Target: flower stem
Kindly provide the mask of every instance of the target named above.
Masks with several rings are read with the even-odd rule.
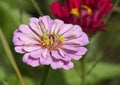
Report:
[[[21,74],[15,61],[12,53],[6,39],[5,38],[5,37],[0,27],[0,35],[1,41],[3,45],[5,51],[8,57],[8,58],[10,61],[17,75],[20,82],[20,85],[24,85],[24,84]]]
[[[86,85],[86,66],[85,59],[85,55],[82,59],[82,85]]]
[[[41,84],[39,85],[46,85],[47,75],[48,77],[49,69],[50,69],[49,66],[45,66],[45,70],[43,76],[43,78],[41,80]]]
[[[87,74],[88,76],[92,71],[102,59],[102,56],[101,58],[95,61],[95,62],[88,71]]]
[[[36,10],[39,14],[40,15],[41,15],[42,17],[43,13],[38,5],[35,0],[31,0],[32,3]]]

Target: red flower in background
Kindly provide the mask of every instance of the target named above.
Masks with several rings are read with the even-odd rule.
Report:
[[[101,20],[110,12],[110,11],[113,7],[112,3],[111,5],[111,0],[82,0],[82,2],[79,1],[81,0],[65,0],[65,2],[66,3],[62,4],[58,2],[53,2],[50,7],[51,7],[51,12],[58,18],[63,20],[68,23],[70,23],[77,24],[81,26],[84,32],[85,32],[89,35],[93,34],[94,33],[99,30],[104,30],[103,26],[106,24],[106,23]]]

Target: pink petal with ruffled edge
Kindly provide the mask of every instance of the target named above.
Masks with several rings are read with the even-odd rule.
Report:
[[[42,49],[41,48],[40,46],[23,46],[23,50],[27,52],[32,52],[38,50]]]
[[[40,60],[39,60],[42,65],[49,65],[52,61],[52,59],[49,53],[48,53],[46,57],[42,57],[44,56],[40,57]]]
[[[73,67],[72,59],[78,60],[86,53],[87,49],[84,47],[83,46],[88,44],[89,42],[88,37],[81,29],[78,25],[66,24],[61,20],[57,19],[53,20],[51,20],[49,16],[43,16],[38,19],[36,18],[31,18],[30,20],[30,24],[28,25],[21,25],[18,30],[17,29],[14,33],[13,42],[16,47],[15,46],[15,51],[19,53],[24,53],[24,55],[22,59],[25,63],[33,67],[35,67],[41,65],[49,65],[54,69],[63,68],[67,70]],[[49,43],[47,45],[44,41],[47,37],[47,41],[49,41]],[[50,44],[50,41],[49,38],[53,40],[52,44]],[[60,37],[64,38],[63,39],[63,41],[61,40],[60,42]],[[44,33],[48,32],[47,33],[47,34]]]
[[[68,63],[64,64],[63,68],[67,70],[71,69],[72,67],[73,69],[73,65],[74,66],[72,62],[66,62]]]
[[[21,53],[22,53],[22,54],[26,52],[24,51],[22,46],[17,46],[14,48],[16,52]]]
[[[39,54],[43,51],[43,49],[39,49],[39,50],[34,51],[30,53],[31,57],[34,58],[38,58],[43,57]]]
[[[32,17],[34,18],[30,18],[30,22],[33,23],[38,23],[39,19],[38,21],[38,18]]]
[[[33,67],[39,66],[40,64],[39,59],[37,59],[31,58],[30,53],[27,53],[23,56],[22,61]]]
[[[53,62],[49,65],[54,69],[63,68],[63,62],[62,61],[58,61],[57,62]]]

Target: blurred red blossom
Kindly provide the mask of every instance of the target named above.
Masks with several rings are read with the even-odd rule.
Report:
[[[105,19],[105,17],[111,10],[114,6],[111,4],[111,0],[80,0],[82,1],[78,0],[65,0],[64,4],[62,4],[56,1],[52,3],[50,7],[51,7],[51,10],[52,14],[53,14],[58,18],[65,21],[66,23],[70,23],[77,24],[81,26],[84,32],[85,32],[89,35],[91,35],[97,31],[100,30],[104,30],[106,29],[102,27],[107,23],[102,20],[104,17]]]

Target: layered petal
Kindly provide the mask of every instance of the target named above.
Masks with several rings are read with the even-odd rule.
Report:
[[[64,63],[62,61],[58,60],[54,60],[50,65],[53,69],[63,68]]]
[[[58,2],[53,2],[50,7],[52,10],[50,11],[58,17],[58,18],[63,19],[66,17],[69,17],[69,13],[64,5],[63,5]],[[56,9],[57,9],[57,10],[56,11]]]
[[[50,7],[51,7],[51,10],[52,14],[53,14],[58,18],[66,22],[67,23],[77,24],[81,26],[84,32],[85,32],[89,35],[91,35],[100,30],[103,30],[103,26],[106,24],[100,24],[103,23],[103,20],[107,14],[111,11],[114,6],[115,5],[111,4],[112,0],[83,0],[81,3],[80,0],[65,0],[64,3],[65,4],[62,4],[58,2],[53,2]]]
[[[39,60],[37,59],[32,58],[30,55],[30,53],[27,53],[23,56],[22,61],[29,65],[33,67],[39,66],[40,64]]]
[[[41,65],[49,65],[54,69],[58,69],[62,68],[67,70],[72,68],[74,66],[72,62],[72,59],[78,60],[85,54],[87,50],[84,46],[88,44],[89,42],[88,37],[82,30],[80,26],[71,24],[67,24],[62,21],[63,20],[56,19],[52,20],[49,16],[42,16],[44,17],[35,18],[31,18],[30,21],[29,25],[20,25],[19,29],[17,29],[14,33],[13,38],[13,42],[15,46],[15,51],[24,55],[22,59],[23,62],[33,67],[35,67]]]
[[[74,64],[71,62],[65,62],[63,68],[67,70],[73,68]]]

